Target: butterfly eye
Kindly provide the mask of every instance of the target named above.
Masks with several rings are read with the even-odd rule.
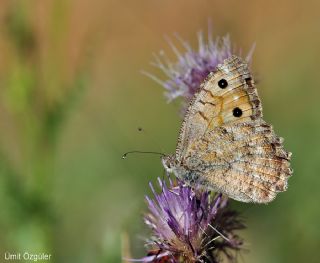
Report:
[[[241,109],[237,107],[233,109],[233,115],[234,117],[238,117],[242,116],[242,112],[243,113]]]
[[[222,79],[218,81],[218,86],[222,89],[226,88],[228,86],[228,82],[224,79]]]

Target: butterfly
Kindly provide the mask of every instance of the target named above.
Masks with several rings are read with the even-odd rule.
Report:
[[[267,203],[273,200],[279,192],[287,190],[287,182],[292,173],[290,166],[291,153],[286,151],[283,147],[283,138],[278,137],[274,132],[273,128],[262,119],[262,107],[253,78],[248,68],[247,63],[237,56],[232,56],[216,67],[215,71],[210,73],[193,97],[187,110],[181,127],[175,154],[162,157],[163,166],[167,172],[174,173],[176,177],[191,185],[199,185],[211,190],[222,193],[233,199],[244,202]]]

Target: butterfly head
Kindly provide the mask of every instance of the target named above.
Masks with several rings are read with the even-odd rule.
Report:
[[[165,169],[168,173],[170,173],[174,172],[174,171],[176,167],[176,160],[174,155],[167,155],[162,157],[162,163]]]

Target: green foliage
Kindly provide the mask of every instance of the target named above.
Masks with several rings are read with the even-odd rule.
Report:
[[[0,219],[6,234],[2,236],[2,242],[7,249],[22,251],[45,252],[50,253],[54,252],[53,241],[53,234],[57,216],[52,199],[52,179],[54,175],[54,165],[57,142],[67,120],[67,115],[78,103],[81,99],[81,95],[89,83],[89,70],[88,65],[82,65],[71,81],[66,82],[59,76],[64,74],[63,69],[60,65],[64,61],[54,61],[47,67],[55,71],[46,73],[56,80],[56,84],[60,85],[61,93],[60,97],[51,98],[46,95],[51,93],[42,86],[49,80],[44,80],[41,71],[44,66],[39,58],[41,45],[36,43],[37,34],[32,25],[30,15],[30,7],[23,2],[13,2],[8,11],[6,19],[6,39],[10,47],[11,59],[7,64],[6,75],[2,74],[3,78],[3,92],[2,97],[8,113],[14,120],[19,138],[17,146],[23,157],[18,168],[14,163],[9,161],[10,157],[3,150],[0,166],[1,181],[0,186],[3,197],[1,201],[2,213]],[[55,43],[59,42],[58,38]]]

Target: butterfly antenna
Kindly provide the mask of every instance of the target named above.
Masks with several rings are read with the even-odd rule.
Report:
[[[122,155],[122,159],[126,159],[129,154],[137,153],[140,154],[153,154],[162,156],[164,156],[162,157],[167,156],[163,153],[151,151],[130,151],[128,152],[127,152]]]
[[[150,137],[147,130],[146,130],[142,127],[138,127],[138,131],[146,136]],[[151,141],[159,150],[160,148],[160,151],[163,151],[163,148],[159,145],[157,141],[152,138]]]

